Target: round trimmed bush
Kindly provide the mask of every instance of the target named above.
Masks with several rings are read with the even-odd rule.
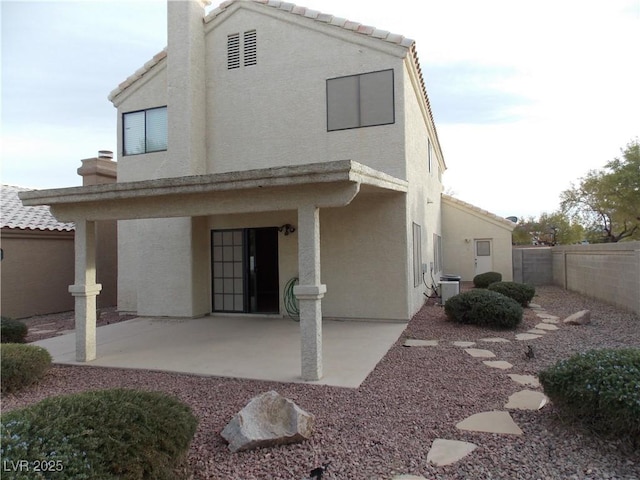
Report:
[[[635,438],[636,442],[640,441],[640,349],[634,348],[602,349],[579,353],[559,362],[540,373],[539,378],[546,394],[563,412],[582,421],[596,431]]]
[[[51,357],[48,351],[41,347],[33,345],[8,343],[0,345],[0,362],[1,392],[15,392],[40,380],[45,374],[51,366]]]
[[[27,325],[20,321],[11,319],[7,317],[0,317],[0,343],[25,343],[25,339],[27,335],[28,331]]]
[[[488,288],[489,285],[493,283],[502,281],[502,276],[499,272],[495,272],[489,271],[491,272],[487,272],[480,274],[476,275],[473,279],[474,286],[477,288]]]
[[[452,297],[446,301],[444,309],[448,318],[457,323],[478,325],[503,329],[513,329],[522,321],[523,311],[521,306],[514,300],[499,293],[484,289],[482,290],[471,290]]]
[[[54,467],[45,476],[49,480],[75,479],[127,480],[150,479],[167,480],[185,478],[187,473],[182,467],[189,445],[195,433],[197,422],[189,407],[177,399],[161,393],[122,389],[111,389],[49,398],[29,407],[1,415],[2,430],[1,435],[3,461],[27,460],[32,463],[45,460]],[[35,478],[32,472],[27,472],[29,476],[12,478]]]
[[[496,282],[489,285],[488,289],[502,294],[517,301],[521,306],[526,307],[533,298],[535,294],[535,289],[533,286],[526,284],[514,282]]]

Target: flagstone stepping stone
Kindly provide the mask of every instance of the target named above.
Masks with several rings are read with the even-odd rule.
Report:
[[[530,333],[521,333],[515,335],[516,340],[524,341],[527,340],[531,340],[539,338],[543,335],[534,334]]]
[[[547,331],[533,328],[527,331],[527,333],[535,334],[540,335],[544,335],[548,333]]]
[[[540,386],[539,380],[535,376],[531,375],[511,374],[507,375],[514,381],[522,385],[527,385],[536,388]]]
[[[535,310],[536,309],[538,309],[539,310],[543,308],[538,304],[534,303],[530,303],[529,302],[528,307]]]
[[[463,430],[482,432],[503,434],[522,435],[523,433],[519,427],[513,420],[509,412],[503,411],[492,411],[488,412],[484,412],[472,415],[455,425],[457,429]]]
[[[483,361],[483,365],[484,364],[490,367],[504,370],[512,368],[514,366],[510,363],[505,361],[497,360],[499,361]]]
[[[555,331],[560,329],[555,325],[547,323],[540,323],[535,326],[536,330],[537,329],[552,331]]]
[[[410,339],[406,339],[403,345],[403,346],[408,347],[421,347],[434,346],[438,346],[438,340],[430,340]]]
[[[488,350],[471,348],[470,348],[463,350],[467,353],[473,357],[478,358],[491,358],[496,357],[494,353]]]
[[[453,344],[454,346],[466,348],[473,346],[477,343],[476,342],[466,341],[454,341]]]
[[[41,329],[33,328],[29,330],[29,333],[34,334],[47,334],[56,332],[56,330],[48,329]]]
[[[560,320],[559,319],[559,317],[546,313],[540,313],[536,312],[536,314],[539,318],[544,319]]]
[[[552,324],[556,324],[559,323],[559,318],[543,318],[542,321],[544,323]]]
[[[460,460],[477,448],[477,445],[469,442],[443,439],[434,439],[434,441],[431,448],[427,456],[427,461],[436,466],[447,466]]]
[[[530,410],[539,410],[548,402],[548,398],[542,393],[538,391],[528,390],[524,390],[515,393],[509,397],[508,401],[505,405],[505,408],[511,409]]]
[[[484,342],[499,343],[510,343],[510,340],[500,337],[491,337],[489,338],[483,338],[478,341],[480,341]]]

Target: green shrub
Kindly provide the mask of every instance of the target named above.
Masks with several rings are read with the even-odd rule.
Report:
[[[546,394],[563,412],[582,421],[596,431],[634,438],[636,442],[640,441],[640,349],[634,348],[593,350],[577,354],[559,362],[540,373],[539,378]]]
[[[24,343],[28,332],[28,327],[23,322],[5,317],[0,317],[0,343]]]
[[[480,274],[476,275],[473,279],[474,286],[477,288],[486,288],[493,283],[502,281],[502,275],[497,272],[487,272]]]
[[[1,392],[13,392],[19,390],[36,382],[42,378],[51,366],[51,357],[48,351],[43,348],[34,345],[16,344],[7,343],[0,346],[0,365],[1,387]]]
[[[526,284],[514,282],[497,282],[489,284],[488,289],[502,294],[517,301],[521,306],[526,307],[533,298],[535,294],[535,289],[533,286]]]
[[[484,289],[482,290],[471,290],[452,297],[446,301],[444,310],[448,318],[453,321],[459,323],[507,329],[515,328],[522,320],[523,312],[522,307],[514,300],[499,293]]]
[[[113,480],[120,479],[168,479],[184,478],[187,472],[178,473],[177,467],[183,462],[198,422],[189,407],[178,400],[161,393],[121,389],[113,389],[49,398],[29,407],[3,414],[1,418],[2,428],[1,436],[2,454],[4,462],[28,460],[32,466],[33,462],[46,460],[54,469],[45,476],[49,480],[74,479],[78,480],[89,479]],[[46,478],[33,476],[33,472],[28,472],[30,476],[12,478]]]

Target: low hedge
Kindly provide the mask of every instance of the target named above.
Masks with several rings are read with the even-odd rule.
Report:
[[[513,329],[522,321],[523,309],[516,301],[501,294],[490,290],[481,289],[467,291],[449,298],[445,303],[444,309],[448,319],[458,323],[491,327],[501,329]]]
[[[502,276],[499,272],[495,272],[489,271],[491,272],[487,272],[480,274],[476,275],[473,279],[474,286],[477,288],[488,288],[489,285],[493,283],[502,281]]]
[[[11,319],[7,317],[0,317],[0,343],[25,343],[25,339],[27,335],[28,331],[27,325],[20,321]]]
[[[14,472],[14,479],[38,479],[59,480],[71,478],[76,480],[95,479],[108,480],[123,479],[127,480],[150,479],[166,480],[186,478],[187,472],[181,467],[198,423],[189,406],[176,399],[161,393],[122,389],[112,389],[48,398],[32,406],[6,413],[1,416],[2,430],[1,434],[2,456],[5,463],[27,460],[30,465],[41,464],[49,467],[45,475],[38,476],[32,471],[23,473]]]
[[[40,380],[50,368],[51,364],[51,357],[48,351],[41,347],[33,345],[5,343],[0,346],[0,365],[1,387],[1,392],[15,392]]]
[[[488,289],[502,294],[518,302],[521,306],[526,307],[533,298],[535,294],[535,289],[533,286],[526,284],[514,282],[496,282],[489,285]]]
[[[635,348],[593,350],[577,354],[558,362],[540,373],[539,378],[545,392],[553,402],[566,414],[581,421],[587,426],[598,432],[635,439],[636,445],[640,440],[640,349]]]

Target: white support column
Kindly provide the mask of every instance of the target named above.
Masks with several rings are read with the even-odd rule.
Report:
[[[321,301],[326,291],[326,285],[320,284],[320,240],[319,209],[312,205],[298,207],[298,245],[299,285],[294,287],[294,293],[299,302],[301,339],[301,368],[302,378],[308,381],[319,380],[323,376],[322,359],[322,322]]]
[[[96,283],[96,254],[95,221],[80,220],[75,223],[75,284],[69,287],[69,291],[75,298],[75,323],[76,345],[76,360],[80,362],[86,362],[96,358],[96,297],[101,290],[102,286]]]

